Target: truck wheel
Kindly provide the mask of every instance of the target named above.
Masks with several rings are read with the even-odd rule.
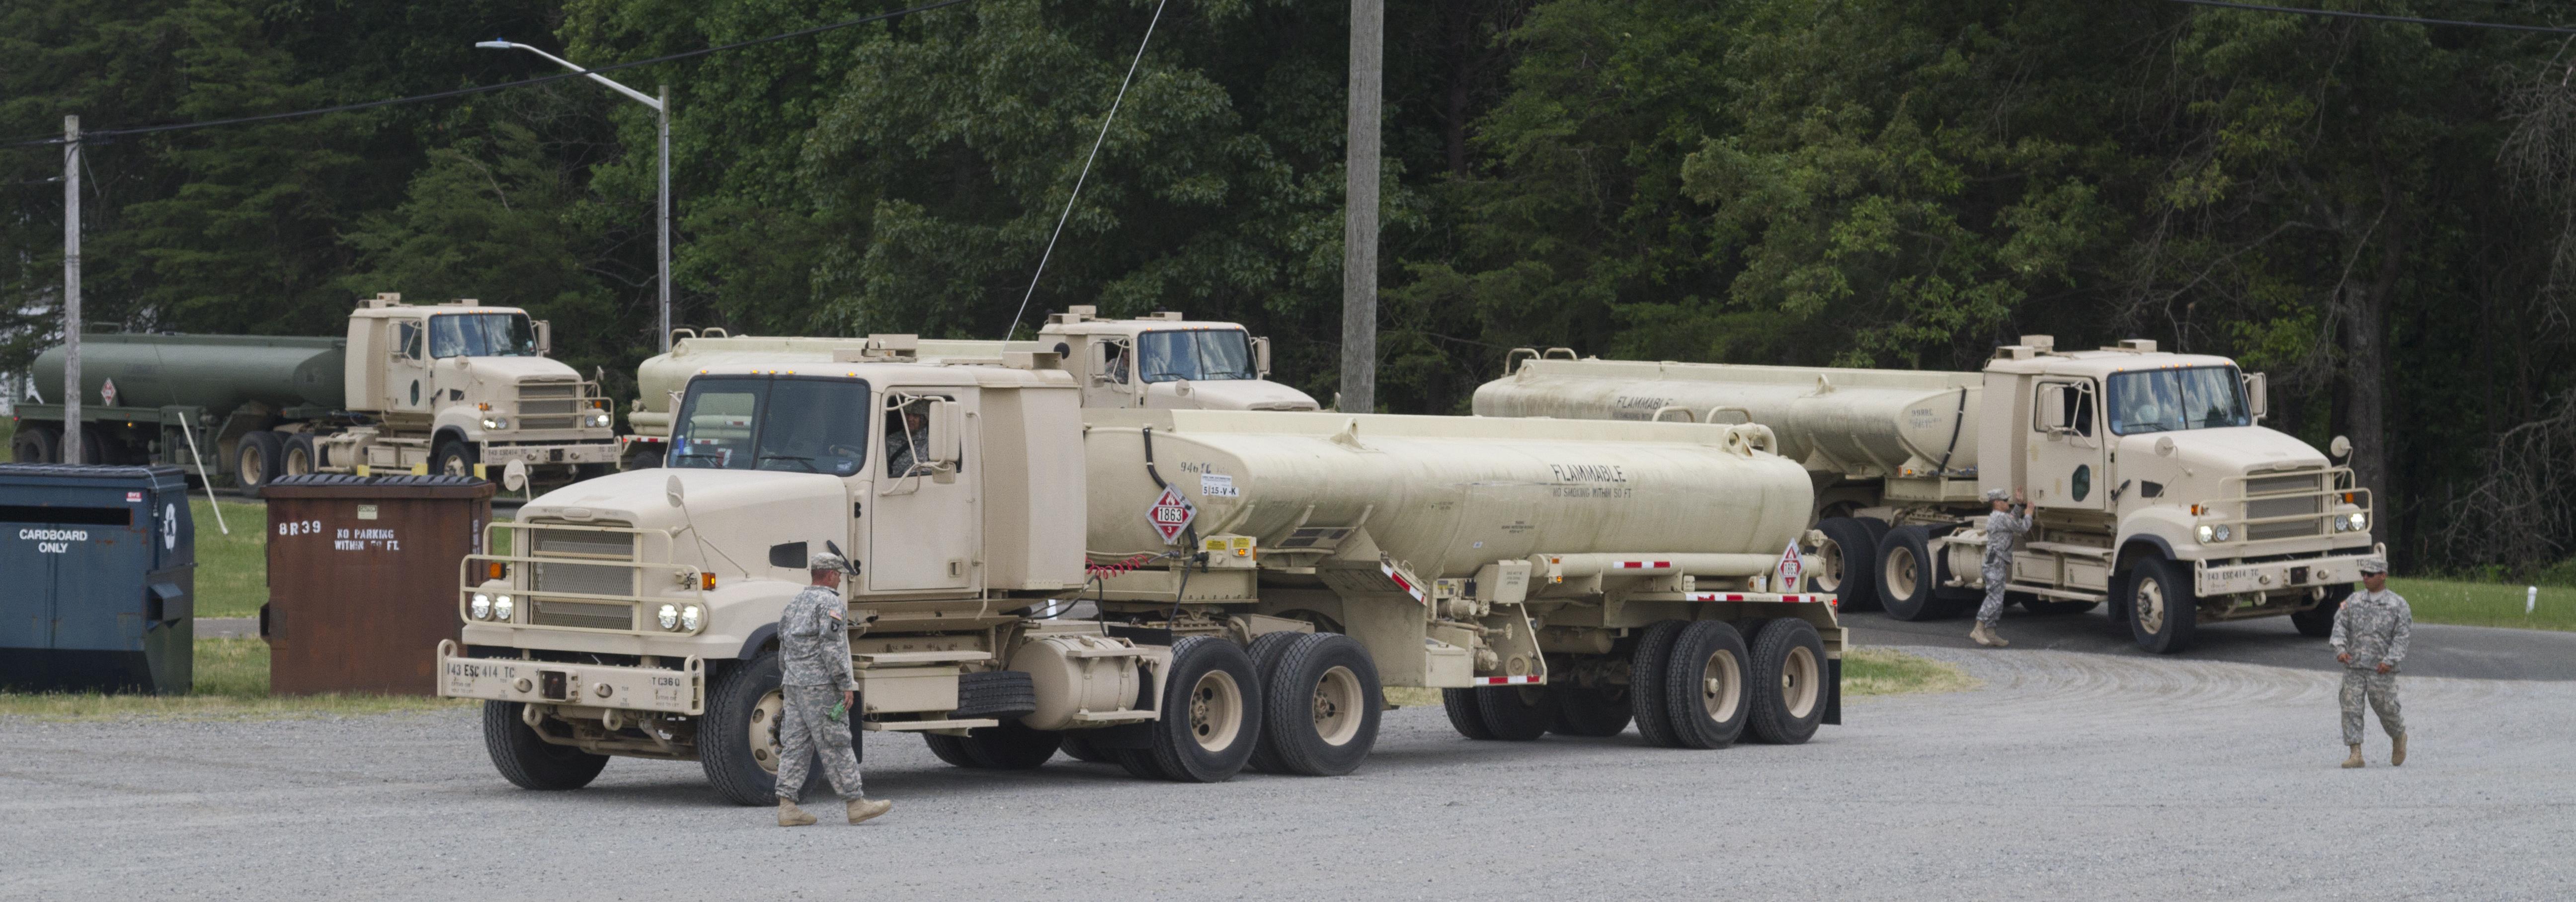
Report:
[[[1836,517],[1821,521],[1816,527],[1827,539],[1817,550],[1819,561],[1817,572],[1808,579],[1807,591],[1836,594],[1845,610],[1858,611],[1878,610],[1881,605],[1876,586],[1878,536],[1857,518]]]
[[[545,742],[522,719],[522,703],[487,700],[482,711],[482,728],[487,751],[498,772],[514,785],[531,790],[571,790],[588,785],[602,772],[609,756],[589,753],[574,747]]]
[[[1443,707],[1454,729],[1467,739],[1480,741],[1489,741],[1498,738],[1486,722],[1475,689],[1450,688],[1442,690]]]
[[[1674,746],[1672,721],[1665,700],[1665,677],[1674,641],[1688,623],[1678,620],[1662,620],[1649,625],[1641,634],[1632,653],[1630,684],[1631,711],[1640,735],[1649,745]]]
[[[1496,740],[1521,742],[1540,739],[1554,724],[1555,704],[1540,686],[1490,686],[1473,690],[1485,723]]]
[[[279,475],[303,475],[317,472],[319,461],[313,437],[307,434],[295,434],[284,438],[282,456]]]
[[[1111,750],[1117,763],[1132,776],[1139,779],[1158,780],[1176,780],[1162,768],[1151,749],[1121,749]]]
[[[432,475],[473,476],[473,465],[478,462],[479,456],[471,445],[459,440],[450,440],[439,445],[430,463],[429,471]]]
[[[973,769],[982,767],[967,750],[965,737],[926,732],[921,734],[928,748],[943,762],[956,767]]]
[[[1279,662],[1289,646],[1307,634],[1291,632],[1273,632],[1256,637],[1246,650],[1254,663],[1254,672],[1267,694],[1277,694],[1279,686],[1278,677]],[[1264,729],[1247,764],[1248,769],[1265,773],[1282,773],[1273,731]]]
[[[283,443],[277,433],[266,431],[248,433],[237,441],[234,473],[236,483],[245,494],[254,493],[281,474]]]
[[[1373,749],[1384,704],[1378,672],[1364,647],[1347,635],[1329,633],[1299,634],[1277,662],[1275,675],[1264,687],[1265,708],[1262,713],[1262,744],[1273,749],[1279,769],[1273,772],[1313,776],[1340,776],[1354,771]]]
[[[781,668],[774,649],[725,669],[710,687],[707,712],[699,728],[699,759],[711,785],[730,802],[750,806],[773,804],[775,798],[779,718],[782,702],[779,692]],[[857,717],[850,717],[853,753],[864,757]],[[808,792],[825,781],[819,765],[809,768]]]
[[[1159,720],[1150,722],[1149,750],[1164,777],[1175,781],[1209,783],[1228,780],[1243,768],[1259,738],[1263,696],[1248,653],[1228,640],[1209,636],[1192,636],[1175,643]]]
[[[1597,738],[1615,736],[1624,731],[1632,718],[1629,686],[1603,683],[1588,687],[1568,682],[1552,684],[1546,687],[1557,712],[1552,731],[1564,735]]]
[[[12,458],[13,462],[40,464],[56,462],[60,451],[60,431],[49,427],[31,425],[20,428],[13,437],[11,443]]]
[[[974,728],[964,737],[938,737],[958,740],[974,768],[990,770],[1028,770],[1037,768],[1050,761],[1061,746],[1062,733],[1032,729],[1013,719],[1005,719],[999,726]]]
[[[1062,734],[1059,750],[1075,760],[1091,763],[1117,763],[1111,750],[1102,749],[1095,745],[1087,731],[1068,731]]]
[[[2353,591],[2349,585],[2326,588],[2324,597],[2309,610],[2292,612],[2291,620],[2301,635],[2314,638],[2322,638],[2331,636],[2334,621],[2342,604]]]
[[[1756,635],[1751,647],[1752,675],[1750,686],[1752,709],[1747,726],[1753,741],[1774,744],[1802,744],[1811,738],[1821,723],[1826,695],[1827,665],[1820,637],[1812,625],[1803,620],[1782,618],[1771,621]]]
[[[1689,622],[1673,637],[1663,670],[1663,693],[1671,728],[1670,746],[1716,750],[1730,745],[1741,735],[1749,715],[1748,654],[1738,632],[1728,623],[1706,620]]]
[[[2196,597],[2190,580],[2178,563],[2161,558],[2148,558],[2138,563],[2132,576],[2129,602],[2131,634],[2142,649],[2154,654],[2175,654],[2187,648],[2196,629]]]
[[[1907,621],[1934,619],[1946,615],[1949,605],[1937,597],[1938,573],[1930,546],[1928,528],[1919,524],[1892,528],[1882,541],[1879,550],[1878,592],[1883,609],[1891,618]]]

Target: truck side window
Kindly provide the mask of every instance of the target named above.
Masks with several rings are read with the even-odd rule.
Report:
[[[398,320],[398,338],[397,345],[401,354],[405,357],[414,360],[422,359],[422,331],[420,321],[408,319]]]
[[[2067,408],[2065,412],[2066,421],[2072,426],[2074,434],[2084,437],[2094,436],[2094,415],[2093,394],[2088,383],[2061,393]]]
[[[921,461],[928,457],[929,439],[926,418],[932,397],[891,393],[887,395],[883,426],[886,467],[883,472],[890,477],[900,477],[913,474],[930,472],[929,464]],[[956,464],[956,472],[964,472],[967,464],[962,458]]]
[[[1120,384],[1126,384],[1130,381],[1125,346],[1115,342],[1108,342],[1106,357],[1109,379]]]

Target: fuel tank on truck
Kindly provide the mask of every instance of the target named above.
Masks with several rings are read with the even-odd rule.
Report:
[[[1747,574],[1763,570],[1805,529],[1814,494],[1807,474],[1792,462],[1755,447],[1769,438],[1762,427],[1334,413],[1087,409],[1088,544],[1094,554],[1123,555],[1169,548],[1147,519],[1162,490],[1146,468],[1149,427],[1153,472],[1197,507],[1196,534],[1249,534],[1268,550],[1298,527],[1363,527],[1382,551],[1426,578],[1471,576],[1483,564],[1541,554],[1680,553],[1744,556]]]
[[[1780,441],[1780,453],[1814,471],[1845,476],[1968,475],[1977,464],[1975,428],[1983,378],[1980,373],[1624,361],[1547,359],[1522,361],[1514,372],[1477,388],[1472,411],[1481,417],[1547,417],[1592,420],[1653,420],[1661,410],[1666,419],[1705,422],[1753,422],[1772,427]]]
[[[344,409],[345,338],[272,336],[104,334],[82,336],[83,390],[86,398],[97,399],[102,382],[115,381],[118,407],[195,406],[223,414],[256,400],[278,410],[303,406]],[[33,368],[38,385],[60,386],[64,367],[64,350],[59,346],[40,353]]]

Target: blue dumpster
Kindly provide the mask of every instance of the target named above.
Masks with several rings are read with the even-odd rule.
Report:
[[[0,685],[23,691],[188,692],[193,679],[194,537],[185,477],[178,467],[0,464]]]

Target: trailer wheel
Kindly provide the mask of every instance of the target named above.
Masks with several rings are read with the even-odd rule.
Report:
[[[2140,560],[2132,576],[2129,602],[2131,634],[2142,649],[2154,654],[2174,654],[2187,649],[2196,630],[2197,599],[2190,581],[2177,563],[2159,557]]]
[[[1274,677],[1263,687],[1266,707],[1262,713],[1262,744],[1274,751],[1279,772],[1310,776],[1339,776],[1355,771],[1374,747],[1384,703],[1379,675],[1365,648],[1345,634],[1328,633],[1302,634],[1280,654]]]
[[[1641,736],[1649,745],[1674,746],[1672,720],[1665,699],[1666,673],[1675,639],[1688,623],[1678,620],[1664,620],[1651,624],[1643,631],[1632,653],[1630,684],[1631,711]]]
[[[1752,679],[1750,683],[1752,710],[1746,727],[1754,741],[1773,744],[1802,744],[1811,738],[1822,721],[1827,691],[1828,667],[1820,637],[1811,624],[1793,617],[1772,620],[1755,637],[1751,647]]]
[[[1175,643],[1160,718],[1150,723],[1149,750],[1163,777],[1180,782],[1220,783],[1240,772],[1258,742],[1264,698],[1249,655],[1230,641],[1210,636],[1192,636]]]
[[[1625,730],[1632,718],[1630,686],[1606,683],[1587,686],[1568,682],[1551,684],[1546,688],[1557,711],[1553,731],[1563,735],[1595,738],[1616,736]]]
[[[1881,603],[1877,590],[1878,536],[1858,518],[1834,517],[1821,521],[1816,528],[1825,535],[1825,541],[1818,549],[1819,566],[1808,581],[1808,591],[1835,594],[1840,598],[1845,610],[1860,611],[1879,610]]]
[[[472,446],[462,441],[452,439],[439,445],[430,463],[429,470],[432,475],[473,476],[473,465],[478,462],[478,455]]]
[[[1704,620],[1688,622],[1673,638],[1663,671],[1664,700],[1670,723],[1670,746],[1686,748],[1717,749],[1731,745],[1742,733],[1751,710],[1748,674],[1749,655],[1738,632],[1728,623]]]
[[[1117,763],[1112,751],[1103,749],[1094,744],[1088,730],[1083,731],[1068,731],[1062,734],[1059,750],[1075,760],[1091,763]]]
[[[1246,650],[1254,663],[1254,673],[1268,695],[1279,692],[1278,672],[1280,661],[1289,646],[1307,634],[1292,632],[1273,632],[1256,637]],[[1265,721],[1265,727],[1246,765],[1248,769],[1265,773],[1282,773],[1280,759],[1276,750],[1273,731],[1266,728],[1272,725]]]
[[[49,427],[28,425],[21,428],[14,435],[11,442],[12,458],[14,462],[40,464],[57,462],[60,451],[60,431]]]
[[[1946,606],[1935,598],[1938,579],[1928,529],[1920,524],[1892,528],[1880,544],[1878,557],[1881,563],[1877,588],[1883,608],[1891,618],[1907,621],[1932,619],[1942,615]]]
[[[482,728],[487,751],[497,770],[512,784],[531,790],[570,790],[587,786],[602,772],[609,758],[573,747],[546,742],[522,720],[522,703],[487,700],[482,711]]]
[[[1454,729],[1467,739],[1480,741],[1489,741],[1497,738],[1492,729],[1486,723],[1475,689],[1450,688],[1442,690],[1443,707]]]
[[[2309,610],[2292,612],[2291,620],[2301,635],[2314,638],[2322,638],[2331,636],[2334,621],[2341,606],[2351,593],[2352,589],[2348,584],[2326,588],[2323,598]]]
[[[265,431],[247,433],[237,441],[235,453],[235,481],[245,494],[256,492],[281,474],[283,443],[277,433]]]
[[[282,458],[279,475],[303,475],[317,472],[319,461],[313,436],[307,434],[297,434],[284,437]]]
[[[1485,723],[1496,740],[1520,742],[1535,740],[1544,736],[1554,725],[1556,704],[1541,686],[1489,686],[1473,690]]]

